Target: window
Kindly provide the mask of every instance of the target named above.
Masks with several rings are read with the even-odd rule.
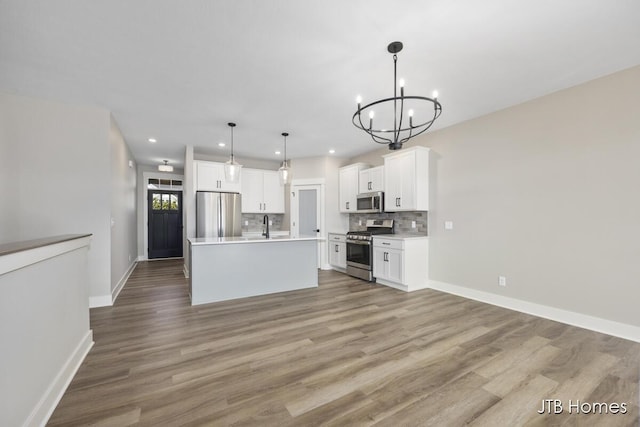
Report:
[[[161,179],[151,178],[148,180],[148,184],[147,188],[153,190],[182,190],[182,180]]]

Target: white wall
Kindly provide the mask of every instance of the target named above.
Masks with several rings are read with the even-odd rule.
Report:
[[[9,191],[10,200],[3,200],[3,205],[13,209],[0,209],[0,224],[8,224],[15,230],[7,240],[22,240],[69,233],[93,233],[93,238],[88,256],[90,278],[89,295],[94,298],[110,298],[111,285],[110,244],[110,153],[109,137],[110,115],[108,111],[95,107],[71,105],[4,93],[0,93],[0,106],[3,118],[3,130],[0,136],[3,154],[9,145],[8,156],[0,161],[3,166],[9,164],[13,167],[9,180],[16,192]]]
[[[0,276],[0,342],[2,346],[2,363],[0,369],[0,426],[39,426],[45,424],[93,343],[89,322],[88,289],[88,268],[87,257],[90,237],[86,237],[4,256]]]
[[[429,213],[430,255],[430,279],[476,290],[617,322],[640,326],[638,313],[640,265],[638,261],[640,236],[640,137],[638,91],[640,84],[640,66],[420,137],[417,143],[432,147],[432,209]],[[387,150],[380,150],[351,160],[374,162]],[[454,222],[454,230],[445,231],[442,224],[449,219]],[[507,276],[507,287],[498,287],[498,275]]]
[[[111,217],[112,221],[111,232],[111,281],[110,288],[112,296],[116,295],[124,284],[137,259],[136,182],[136,164],[130,151],[115,120],[111,116],[110,123],[109,141],[111,154]]]

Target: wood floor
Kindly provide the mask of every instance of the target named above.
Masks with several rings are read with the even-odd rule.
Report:
[[[409,294],[330,271],[320,271],[320,288],[191,307],[180,260],[140,262],[113,307],[90,310],[95,344],[51,418],[49,425],[153,426],[208,425],[305,426],[309,425],[454,426],[469,424],[480,426],[638,426],[640,344],[426,289]],[[625,404],[627,414],[570,414],[569,402]],[[559,399],[564,411],[556,415],[538,415],[543,399]]]

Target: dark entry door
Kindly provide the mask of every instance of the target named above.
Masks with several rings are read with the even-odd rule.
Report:
[[[182,214],[182,192],[178,191],[152,190],[148,190],[148,259],[158,258],[179,257],[183,257]]]

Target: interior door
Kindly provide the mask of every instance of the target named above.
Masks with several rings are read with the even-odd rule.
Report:
[[[177,191],[155,190],[148,190],[148,259],[160,258],[183,257],[182,219],[182,191]]]
[[[291,232],[293,237],[319,237],[321,232],[324,232],[320,229],[321,219],[321,186],[317,184],[311,185],[296,185],[292,186],[291,210]],[[319,240],[318,261],[318,266],[321,266],[321,254],[324,247]]]
[[[298,191],[299,211],[299,237],[316,237],[319,231],[319,214],[318,191],[315,189],[301,189]]]

